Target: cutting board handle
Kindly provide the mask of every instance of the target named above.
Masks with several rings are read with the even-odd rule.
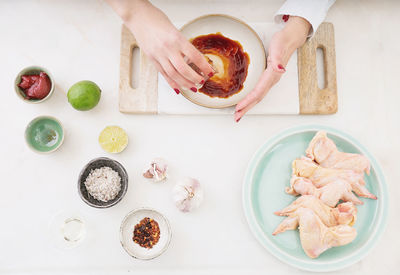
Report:
[[[120,69],[119,96],[119,110],[124,113],[147,114],[156,114],[158,110],[158,93],[157,89],[158,83],[158,75],[156,70],[146,55],[140,50],[140,67],[139,71],[138,84],[137,88],[133,88],[131,84],[132,82],[132,77],[133,49],[139,47],[134,36],[125,25],[123,25],[121,36]]]
[[[300,114],[332,114],[337,112],[338,106],[336,71],[335,43],[334,36],[334,28],[332,23],[324,22],[319,27],[313,37],[306,42],[302,47],[298,49],[298,68],[299,84]],[[318,86],[317,65],[317,49],[322,48],[324,55],[323,61],[324,65],[325,86],[322,90]]]

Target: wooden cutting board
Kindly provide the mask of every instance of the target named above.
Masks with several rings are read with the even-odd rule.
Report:
[[[338,106],[336,75],[336,63],[334,33],[334,28],[332,23],[324,22],[319,27],[313,37],[306,42],[297,52],[299,103],[300,114],[332,114],[337,112]],[[133,49],[138,46],[134,37],[130,31],[124,26],[122,26],[120,64],[119,103],[119,110],[124,113],[139,114],[158,114],[158,76],[157,71],[143,52],[140,52],[140,69],[137,88],[133,88],[131,84],[132,68],[132,61]],[[324,63],[325,86],[322,90],[318,87],[317,70],[317,51],[318,47],[322,49],[324,53],[323,63]]]

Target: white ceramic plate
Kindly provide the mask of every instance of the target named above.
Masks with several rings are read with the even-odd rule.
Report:
[[[249,55],[250,63],[248,67],[248,73],[242,89],[239,93],[235,94],[228,98],[211,97],[200,92],[195,93],[191,91],[182,91],[182,93],[186,98],[194,103],[204,107],[215,108],[224,108],[232,106],[236,104],[248,94],[255,86],[259,78],[266,66],[266,54],[261,40],[254,30],[245,23],[238,19],[225,15],[207,15],[195,19],[182,27],[181,31],[186,38],[191,39],[201,35],[213,34],[219,32],[224,36],[230,39],[238,41],[243,46],[243,50]]]
[[[148,208],[141,208],[132,211],[128,213],[122,222],[120,229],[120,241],[122,246],[128,254],[135,258],[145,260],[149,260],[157,257],[167,250],[171,239],[171,229],[168,220],[160,213],[152,209]],[[135,225],[139,223],[144,217],[148,217],[155,220],[158,224],[160,229],[160,238],[156,245],[155,245],[150,249],[144,248],[140,246],[133,241],[133,233]]]

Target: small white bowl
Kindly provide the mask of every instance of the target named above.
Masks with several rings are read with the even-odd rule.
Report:
[[[55,89],[55,82],[53,77],[49,71],[46,68],[38,66],[30,66],[21,70],[15,79],[14,84],[14,88],[17,95],[20,98],[25,102],[34,104],[43,102],[44,101],[51,97]],[[21,82],[22,76],[25,75],[40,74],[40,72],[45,72],[49,78],[51,83],[51,87],[49,92],[47,96],[42,99],[27,99],[27,98],[24,91],[18,86]]]
[[[167,250],[171,239],[172,234],[170,225],[168,221],[162,214],[155,210],[150,208],[139,208],[128,213],[123,220],[120,229],[120,241],[122,246],[129,255],[135,258],[143,260],[148,260],[153,259],[157,257]],[[135,225],[139,223],[144,217],[148,217],[155,220],[158,224],[160,229],[160,238],[156,245],[155,245],[150,249],[144,248],[139,245],[133,241],[133,234]]]

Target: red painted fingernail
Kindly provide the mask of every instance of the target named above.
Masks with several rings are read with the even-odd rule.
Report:
[[[197,89],[195,87],[191,87],[193,88],[189,88],[194,92],[197,92]]]
[[[284,70],[286,69],[282,66],[284,65],[279,64],[278,67],[279,69]]]
[[[201,85],[205,83],[205,80],[202,80],[200,83]]]
[[[177,93],[175,94],[180,94],[180,93],[179,89],[174,88],[176,89],[173,90]]]
[[[289,15],[283,15],[282,18],[283,21],[286,22],[288,21],[289,17]]]
[[[242,119],[240,118],[235,121],[238,122]]]
[[[210,77],[211,77],[215,74],[212,72],[211,72],[207,75]]]

